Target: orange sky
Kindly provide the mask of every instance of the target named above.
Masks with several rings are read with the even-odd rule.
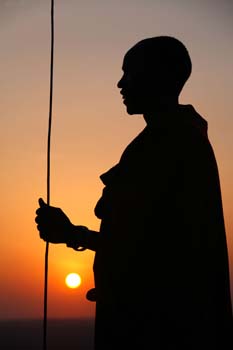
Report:
[[[122,60],[127,49],[145,37],[159,35],[172,35],[184,42],[190,53],[193,63],[193,73],[185,87],[180,100],[181,103],[191,103],[209,122],[209,135],[218,161],[221,183],[232,279],[233,285],[233,220],[232,216],[233,198],[233,166],[232,162],[233,146],[233,98],[232,44],[233,28],[233,4],[229,1],[178,1],[122,0],[114,1],[100,0],[96,2],[88,0],[81,2],[56,0],[54,107],[51,157],[51,204],[62,208],[73,222],[98,230],[100,221],[94,216],[93,210],[103,188],[98,176],[117,162],[123,149],[144,126],[142,116],[127,116],[116,85],[121,75]],[[0,130],[1,150],[1,228],[0,266],[1,271],[0,318],[29,317],[41,317],[43,310],[44,243],[39,240],[34,221],[37,199],[42,196],[46,199],[46,155],[49,79],[49,1],[23,0],[1,1],[0,8],[1,31],[0,92],[1,126]],[[94,253],[90,252],[77,253],[63,246],[50,246],[49,293],[49,317],[94,316],[94,304],[85,301],[85,292],[93,286],[92,268]],[[70,272],[79,272],[83,281],[81,288],[70,290],[65,285],[65,276]]]

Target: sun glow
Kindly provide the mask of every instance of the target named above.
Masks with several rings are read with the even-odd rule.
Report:
[[[81,277],[76,273],[71,273],[66,276],[65,282],[68,287],[73,289],[79,287],[81,283]]]

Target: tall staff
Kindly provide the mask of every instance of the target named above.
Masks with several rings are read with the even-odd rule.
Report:
[[[53,79],[54,57],[54,0],[51,0],[51,43],[50,66],[50,87],[49,110],[48,130],[47,153],[47,204],[50,205],[50,162],[51,130],[52,122],[53,100]],[[47,350],[47,311],[48,289],[48,260],[49,246],[49,242],[46,242],[45,257],[45,262],[44,285],[44,308],[43,331],[43,350]]]

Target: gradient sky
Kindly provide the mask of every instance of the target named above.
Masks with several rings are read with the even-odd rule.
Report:
[[[55,0],[55,31],[54,106],[51,157],[51,204],[62,208],[74,223],[98,230],[100,222],[92,212],[103,188],[98,176],[116,163],[125,147],[144,127],[142,116],[128,116],[126,112],[116,85],[122,74],[121,67],[124,54],[130,47],[143,38],[160,35],[171,35],[181,40],[190,52],[193,64],[193,72],[182,93],[180,103],[191,103],[209,123],[209,137],[214,148],[219,168],[228,244],[232,285],[233,281],[233,219],[232,215],[233,201],[233,117],[233,71],[232,67],[233,57],[233,1],[197,0],[193,1],[169,0],[68,0]],[[46,198],[46,155],[49,87],[50,37],[50,0],[0,0],[0,86],[1,198],[0,230],[1,234],[0,257],[1,282],[0,295],[0,318],[31,317],[43,317],[43,281],[45,244],[39,238],[34,221],[38,197]],[[86,291],[93,286],[92,268],[94,253],[88,252],[78,253],[61,245],[50,245],[49,267],[49,300],[48,317],[74,317],[94,315],[94,305],[84,300]],[[80,288],[72,290],[65,286],[65,276],[70,272],[78,272],[84,281]],[[144,283],[140,279],[135,283]]]

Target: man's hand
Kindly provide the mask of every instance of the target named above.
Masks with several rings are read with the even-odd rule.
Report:
[[[37,228],[40,233],[40,237],[45,241],[53,243],[67,243],[67,242],[72,234],[75,226],[71,223],[69,219],[61,209],[47,205],[40,197],[39,202],[40,207],[36,211],[37,217],[36,215],[35,221],[37,224]]]

